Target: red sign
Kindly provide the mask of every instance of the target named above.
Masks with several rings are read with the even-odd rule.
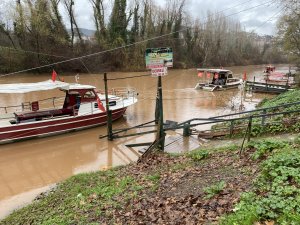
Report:
[[[38,101],[33,102],[31,103],[31,107],[32,111],[38,111],[39,109],[39,105]]]
[[[202,77],[203,76],[203,72],[198,72],[198,77]]]
[[[152,68],[151,71],[152,76],[163,76],[167,75],[167,67],[162,67],[158,68],[154,68],[156,69]]]

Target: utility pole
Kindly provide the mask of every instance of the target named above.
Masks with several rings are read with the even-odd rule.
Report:
[[[109,100],[108,95],[107,78],[107,73],[104,73],[104,78],[105,94],[106,107],[107,119],[107,137],[109,141],[113,141],[112,128],[112,114],[109,108]]]
[[[158,119],[158,129],[157,127],[156,141],[158,141],[158,148],[162,151],[164,151],[165,137],[165,135],[163,127],[163,106],[162,87],[162,81],[161,76],[158,76],[158,84],[157,91],[158,95],[157,104],[155,115],[155,119]],[[158,118],[156,116],[158,113]]]

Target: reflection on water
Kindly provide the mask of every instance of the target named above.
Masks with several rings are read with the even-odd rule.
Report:
[[[52,137],[24,141],[0,146],[0,218],[7,214],[10,210],[29,201],[38,193],[44,190],[47,186],[79,173],[104,169],[133,162],[138,158],[138,154],[135,150],[127,148],[124,144],[154,141],[154,134],[117,140],[110,142],[105,139],[98,140],[99,135],[106,133],[106,126]],[[265,95],[254,95],[251,99],[243,100],[240,89],[231,90],[220,92],[207,92],[193,89],[198,80],[195,68],[187,70],[170,70],[168,76],[163,77],[164,119],[181,122],[196,117],[209,117],[239,110],[241,103],[247,109],[253,109],[255,105]],[[128,109],[125,117],[113,123],[113,128],[122,128],[135,125],[153,120],[155,107],[157,79],[152,77],[140,77],[135,79],[109,81],[109,87],[134,87],[139,93],[139,102]],[[0,95],[0,105],[17,105],[23,102],[64,95],[58,90],[44,92],[36,92],[20,95]],[[0,78],[0,83],[35,82],[42,81],[50,78],[50,75],[36,75],[26,74]],[[232,67],[232,71],[240,76],[246,71],[250,80],[255,76],[261,76],[264,66],[249,66],[247,67]],[[103,89],[102,75],[91,74],[80,76],[80,83],[93,85],[100,89]],[[109,78],[146,74],[146,73],[108,73]],[[74,82],[74,76],[65,76],[66,82]],[[133,132],[138,132],[142,129],[137,129]]]

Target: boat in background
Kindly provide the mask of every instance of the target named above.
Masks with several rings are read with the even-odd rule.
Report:
[[[199,68],[198,70],[197,68],[198,76],[198,77],[204,79],[206,78],[207,82],[200,82],[196,84],[195,89],[201,89],[211,91],[227,90],[228,89],[236,88],[241,84],[242,84],[243,80],[239,78],[233,78],[233,74],[232,71],[223,69],[205,69]]]
[[[272,82],[281,84],[286,85],[291,85],[295,84],[294,78],[291,74],[290,72],[286,73],[278,71],[275,71],[276,68],[274,66],[270,66],[270,65],[266,67],[264,72],[265,74],[265,78],[263,79],[267,81],[265,82]]]
[[[251,81],[246,81],[246,84],[245,82],[246,87],[249,92],[264,93],[274,94],[278,94],[295,89],[292,88],[288,85],[284,85],[267,83]]]
[[[107,123],[107,114],[105,105],[106,99],[104,95],[96,91],[96,87],[89,85],[75,84],[52,80],[34,83],[4,84],[0,84],[0,93],[15,93],[20,94],[38,91],[44,91],[58,89],[65,93],[65,97],[55,97],[47,99],[23,103],[17,106],[0,106],[0,144],[23,140],[33,138],[54,135],[93,127],[103,125]],[[133,89],[123,88],[114,89],[108,96],[110,109],[112,113],[112,120],[116,120],[124,115],[127,108],[137,102],[136,94]]]
[[[265,67],[265,69],[264,73],[270,73],[274,71],[275,71],[275,66],[273,66],[269,65]]]

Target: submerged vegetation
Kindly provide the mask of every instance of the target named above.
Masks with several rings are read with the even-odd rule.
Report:
[[[87,67],[90,71],[119,70],[145,70],[144,53],[146,48],[153,47],[172,47],[174,54],[174,68],[242,65],[285,62],[285,57],[276,46],[274,40],[269,36],[262,37],[254,33],[246,32],[238,21],[230,18],[222,13],[206,12],[206,18],[202,20],[191,17],[190,13],[186,12],[186,0],[167,0],[164,8],[150,0],[142,1],[135,1],[131,4],[126,0],[115,0],[110,2],[103,0],[92,0],[88,1],[93,10],[94,16],[95,31],[89,37],[78,26],[76,14],[76,2],[72,0],[29,0],[25,1],[14,1],[0,3],[2,8],[8,8],[12,10],[4,12],[0,18],[0,71],[4,73],[38,66],[92,53],[104,51],[105,53],[55,66],[55,70],[62,71],[80,70],[86,72]],[[67,21],[63,20],[61,8],[67,12]],[[119,47],[136,42],[141,42],[126,48]],[[70,29],[66,28],[65,22],[70,23]],[[53,68],[41,68],[40,72]],[[115,51],[106,51],[117,48]]]
[[[251,113],[254,118],[252,119],[251,132],[251,137],[257,137],[266,134],[277,134],[287,132],[300,132],[300,112],[296,112],[300,109],[300,103],[288,106],[285,104],[291,103],[295,103],[300,102],[300,92],[299,88],[294,90],[285,92],[273,98],[269,99],[263,99],[256,108],[261,109],[275,107],[264,111],[255,112]],[[233,134],[229,137],[244,137],[249,123],[250,114],[247,114],[245,114],[246,119],[241,118],[241,120],[234,121],[234,126],[238,127],[236,131],[233,131]],[[212,126],[213,131],[223,130],[228,131],[230,127],[230,122],[223,122]],[[268,114],[264,117],[258,116],[262,114]],[[275,113],[282,113],[284,114],[271,115]],[[284,112],[292,111],[289,113],[284,113]]]

